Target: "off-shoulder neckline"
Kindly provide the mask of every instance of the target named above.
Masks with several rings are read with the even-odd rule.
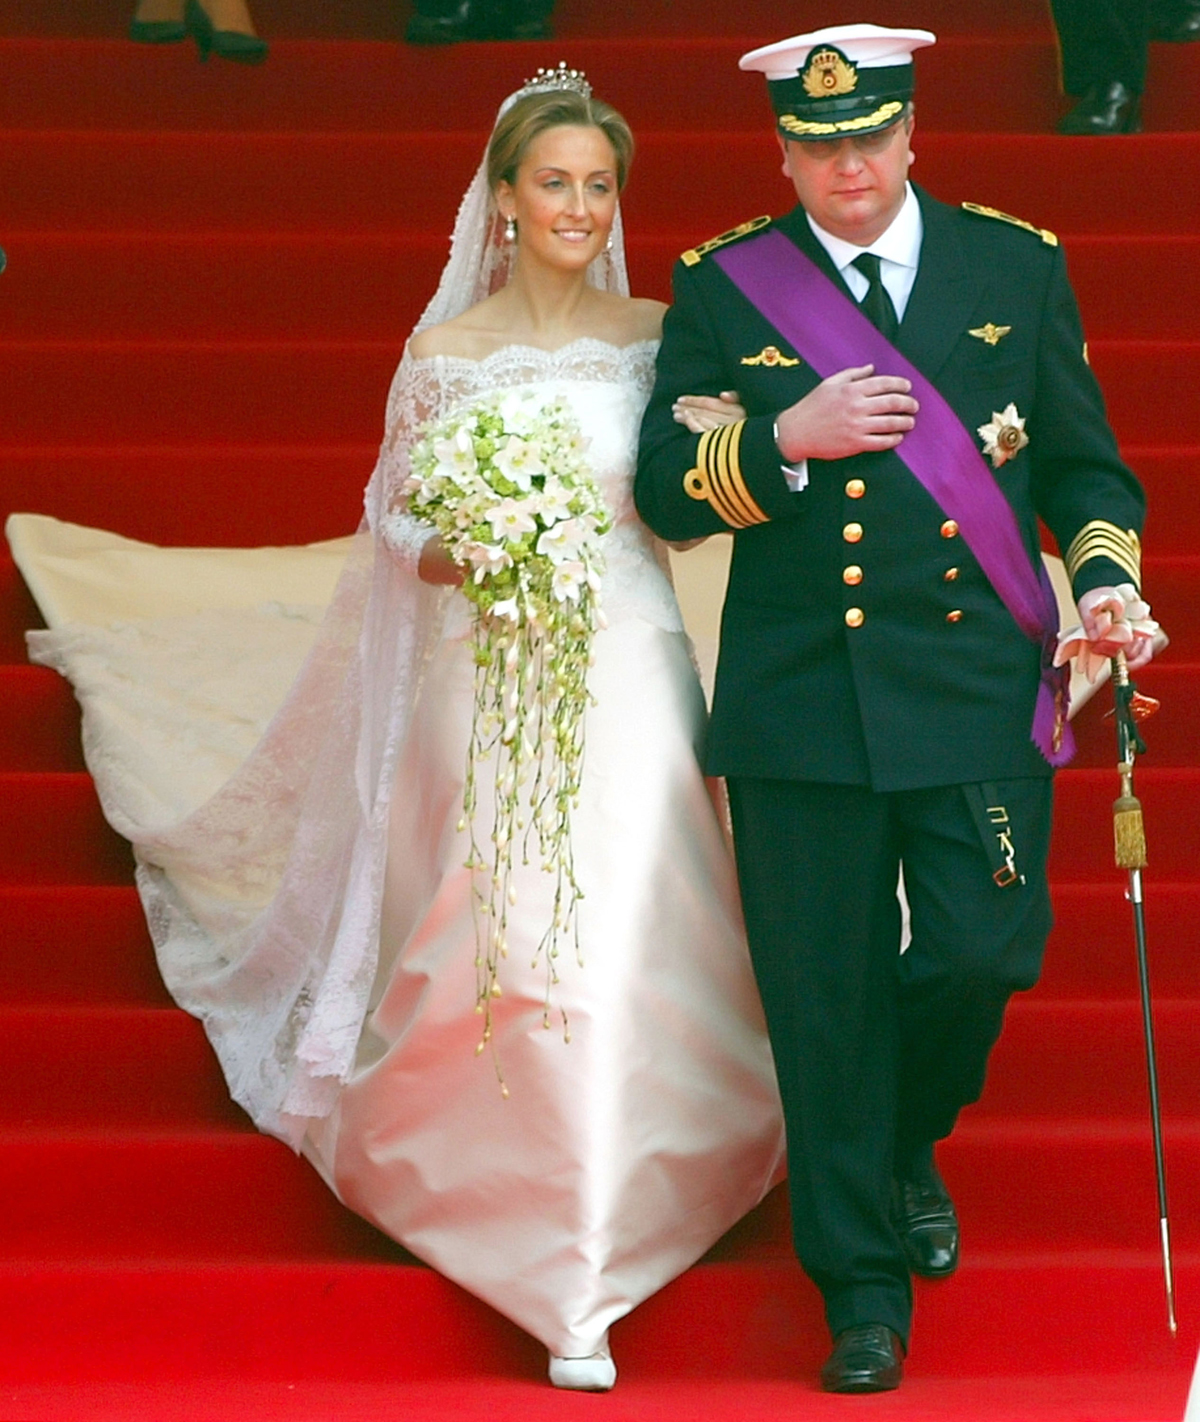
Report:
[[[622,345],[593,336],[580,336],[554,349],[549,349],[519,342],[514,342],[501,346],[481,357],[472,357],[441,353],[417,358],[406,346],[405,357],[415,365],[431,365],[441,361],[473,366],[483,366],[497,357],[517,352],[551,360],[582,346],[598,347],[622,356],[644,348],[656,348],[660,343],[658,338],[642,338]]]

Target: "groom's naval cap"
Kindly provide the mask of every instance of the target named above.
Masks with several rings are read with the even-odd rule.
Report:
[[[935,36],[927,30],[885,28],[866,23],[825,28],[756,49],[740,57],[739,68],[764,73],[779,132],[787,139],[820,140],[878,131],[897,121],[914,91],[913,50],[935,43]]]

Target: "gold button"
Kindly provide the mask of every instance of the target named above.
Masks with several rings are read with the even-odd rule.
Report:
[[[845,525],[843,529],[843,540],[849,543],[856,543],[862,539],[863,535],[863,529],[861,524],[852,522]]]
[[[845,613],[845,620],[847,627],[856,628],[861,626],[865,620],[865,616],[861,608],[851,607]]]
[[[947,569],[943,575],[944,582],[954,582],[959,576],[959,570],[956,566]]]
[[[957,623],[963,618],[963,611],[955,609],[946,614],[946,621],[950,623]]]
[[[863,578],[863,571],[861,567],[857,565],[850,565],[844,568],[842,576],[845,584],[852,586],[856,586],[862,582]]]
[[[858,499],[863,497],[866,489],[865,482],[861,479],[855,478],[848,481],[845,486],[845,492],[848,497],[852,499]]]
[[[941,525],[940,532],[942,537],[949,539],[958,536],[959,530],[959,526],[956,521],[952,519],[948,519]]]

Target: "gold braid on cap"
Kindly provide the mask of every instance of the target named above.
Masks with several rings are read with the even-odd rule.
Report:
[[[526,81],[517,94],[518,99],[537,93],[567,90],[581,94],[585,98],[590,98],[592,94],[592,87],[582,70],[568,68],[563,60],[553,70],[541,66],[534,76]]]
[[[872,112],[852,118],[835,121],[816,121],[802,120],[791,114],[778,115],[777,123],[780,128],[799,138],[813,138],[852,133],[877,126],[885,125],[904,109],[904,103],[900,101],[888,101]]]
[[[703,432],[697,445],[696,466],[684,476],[684,488],[689,496],[698,501],[707,501],[720,518],[730,527],[740,529],[768,521],[768,517],[757,503],[747,488],[740,466],[739,449],[746,420]]]
[[[1124,530],[1103,520],[1094,520],[1084,525],[1071,542],[1064,557],[1068,576],[1073,580],[1082,565],[1092,558],[1106,558],[1122,569],[1136,588],[1141,587],[1141,546],[1139,537],[1134,530]]]

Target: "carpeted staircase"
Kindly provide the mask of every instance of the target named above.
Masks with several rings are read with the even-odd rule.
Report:
[[[387,0],[254,0],[272,55],[260,71],[124,43],[111,0],[11,0],[0,15],[0,240],[10,259],[0,283],[0,510],[34,510],[160,542],[254,544],[332,537],[354,526],[398,349],[440,270],[452,217],[499,99],[539,65],[567,58],[631,118],[642,145],[626,205],[635,290],[664,297],[674,254],[742,219],[788,206],[759,83],[734,66],[750,45],[841,18],[927,25],[943,37],[920,61],[917,178],[945,199],[987,202],[1063,235],[1099,373],[1127,456],[1149,486],[1146,589],[1174,644],[1142,684],[1163,701],[1140,777],[1151,847],[1147,886],[1181,1322],[1176,1342],[1167,1331],[1129,913],[1111,857],[1110,803],[1117,789],[1103,692],[1080,720],[1081,757],[1060,779],[1054,877],[1058,919],[1042,987],[1014,1004],[988,1088],[941,1156],[963,1218],[965,1263],[955,1281],[920,1288],[908,1379],[899,1394],[861,1402],[819,1395],[814,1376],[826,1346],[817,1300],[788,1253],[785,1205],[778,1193],[695,1268],[614,1330],[622,1381],[607,1400],[556,1395],[541,1380],[545,1356],[519,1332],[341,1209],[309,1169],[230,1106],[199,1026],[173,1007],[158,983],[124,848],[103,822],[77,746],[77,718],[67,685],[24,662],[21,633],[37,616],[9,560],[0,566],[0,1418],[411,1419],[605,1416],[612,1419],[843,1417],[1152,1422],[1179,1417],[1200,1329],[1200,616],[1200,498],[1193,491],[1200,431],[1200,132],[1200,46],[1155,51],[1145,136],[1107,140],[1058,139],[1054,42],[1039,0],[877,0],[873,5],[767,0],[690,7],[659,0],[561,0],[554,43],[416,52],[394,42],[399,20]]]

